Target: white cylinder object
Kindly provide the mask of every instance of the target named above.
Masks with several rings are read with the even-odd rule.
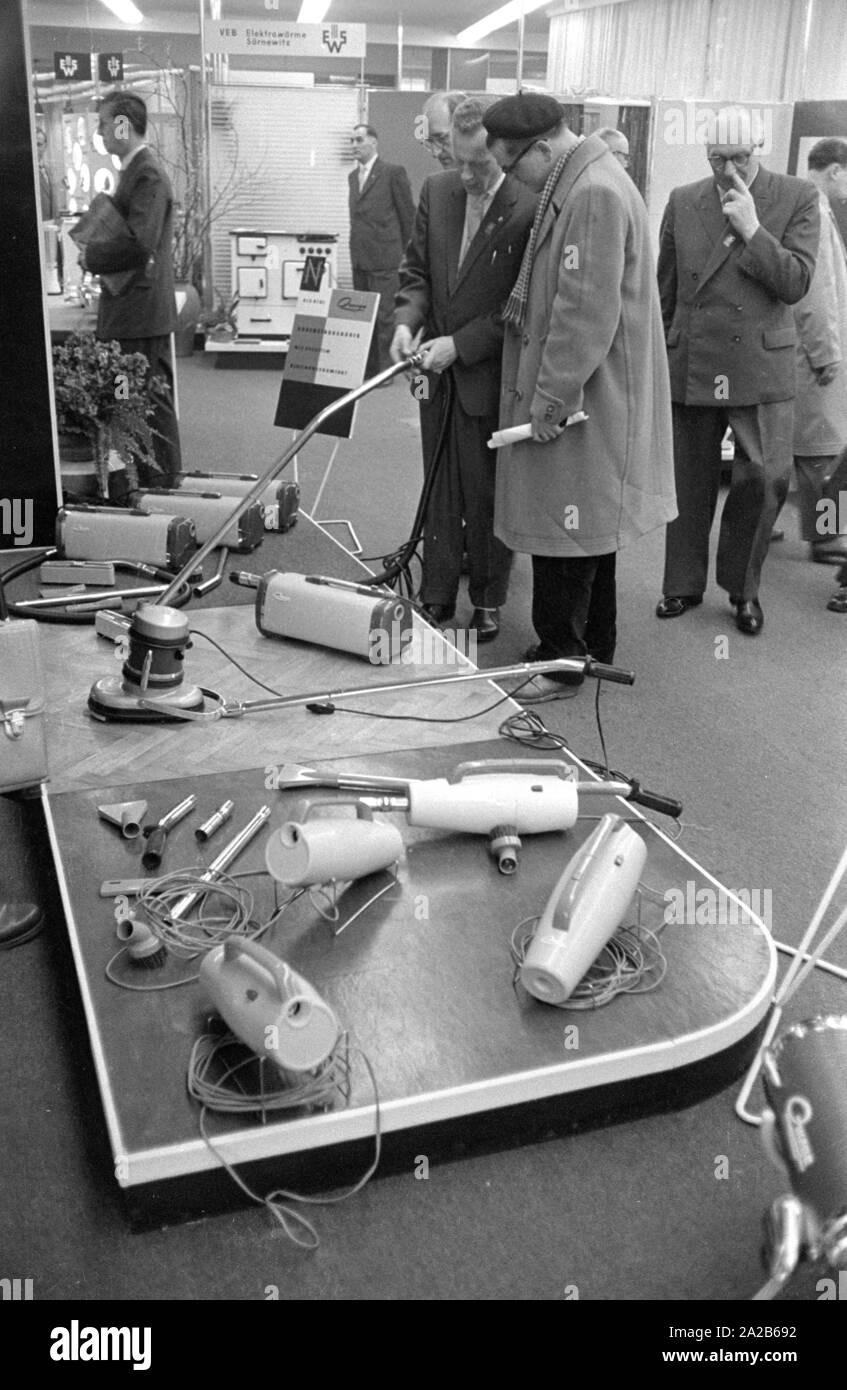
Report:
[[[227,942],[212,948],[202,959],[199,975],[215,1006],[232,1032],[260,1057],[266,1057],[284,1072],[310,1072],[327,1060],[335,1046],[340,1030],[335,1013],[307,981],[266,947],[250,939],[230,938]]]
[[[509,825],[519,834],[548,832],[573,827],[578,817],[578,789],[576,783],[560,777],[510,773],[494,773],[470,776],[454,783],[441,779],[409,782],[409,820],[411,825],[459,832],[487,834],[498,825]]]
[[[336,881],[352,881],[393,865],[402,856],[403,842],[399,829],[390,823],[359,819],[334,817],[309,820],[303,823],[288,822],[273,832],[266,847],[266,865],[271,876],[288,887],[300,887]]]
[[[604,815],[596,829],[567,865],[544,910],[528,948],[519,974],[526,991],[545,1003],[558,1004],[568,999],[621,923],[637,887],[648,854],[644,840],[618,815]]]

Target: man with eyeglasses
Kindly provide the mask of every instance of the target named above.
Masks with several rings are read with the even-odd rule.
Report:
[[[540,196],[520,274],[506,306],[500,427],[529,426],[529,436],[497,451],[495,533],[507,546],[533,556],[532,620],[538,640],[525,659],[587,658],[612,663],[616,644],[616,553],[675,516],[668,375],[647,212],[638,190],[598,135],[581,138],[568,127],[562,107],[551,95],[524,94],[504,99],[485,113],[489,145],[500,163]],[[583,671],[535,679],[535,688],[544,693],[584,680]]]
[[[420,132],[419,136],[429,152],[445,172],[456,168],[456,162],[453,156],[451,138],[451,124],[453,115],[458,106],[467,99],[467,93],[456,91],[434,92],[424,104],[417,128]]]
[[[663,597],[655,610],[659,618],[675,618],[702,602],[708,576],[710,532],[717,505],[721,466],[721,438],[730,426],[736,443],[731,482],[721,518],[716,571],[717,584],[728,592],[739,632],[758,636],[765,621],[759,598],[760,577],[775,520],[786,497],[791,472],[794,400],[796,387],[794,306],[808,291],[814,271],[820,232],[818,193],[811,182],[766,170],[757,157],[760,139],[751,112],[739,108],[725,108],[712,119],[705,149],[711,177],[672,190],[661,226],[658,274],[672,390],[676,487],[679,515],[667,529]]]
[[[473,610],[468,624],[479,642],[493,641],[500,631],[500,609],[506,599],[512,560],[511,551],[495,538],[493,528],[495,456],[486,443],[497,426],[503,327],[500,315],[516,276],[534,212],[535,198],[519,183],[504,174],[487,147],[482,113],[496,98],[469,98],[455,109],[452,122],[452,150],[457,169],[429,177],[424,184],[411,237],[400,270],[400,287],[396,300],[392,358],[398,362],[408,355],[416,336],[422,337],[419,348],[425,375],[413,382],[413,392],[419,400],[423,456],[427,469],[432,467],[442,435],[442,455],[426,515],[421,598],[427,617],[435,624],[450,622],[454,614],[466,549],[469,597]]]

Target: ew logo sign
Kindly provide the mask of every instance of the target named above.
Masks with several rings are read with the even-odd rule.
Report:
[[[332,24],[328,28],[324,28],[322,32],[322,43],[330,53],[337,54],[343,51],[347,44],[347,32],[346,28],[342,28],[337,24]]]

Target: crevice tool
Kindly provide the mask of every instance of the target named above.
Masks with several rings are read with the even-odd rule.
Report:
[[[145,869],[157,869],[160,865],[163,857],[169,831],[196,806],[196,796],[191,794],[160,819],[155,826],[145,828],[144,833],[147,842],[142,858],[142,864]]]

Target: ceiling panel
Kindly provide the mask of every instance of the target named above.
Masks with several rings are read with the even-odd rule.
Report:
[[[395,27],[399,21],[407,28],[436,29],[454,35],[498,6],[497,0],[425,0],[425,4],[396,3],[392,0],[335,0],[326,18],[334,22],[343,21]],[[282,0],[267,6],[260,0],[223,0],[222,17],[295,21],[300,7],[300,0]],[[198,4],[188,0],[134,0],[145,16],[151,20],[157,13],[190,16],[193,28],[198,14]],[[97,0],[83,0],[78,4],[64,0],[63,9],[81,11],[92,27],[101,27],[101,14],[110,28],[115,22],[109,11]],[[562,7],[552,3],[526,18],[526,33],[536,37],[546,34],[548,26],[547,15]],[[503,39],[511,37],[517,44],[517,22],[500,32]],[[37,23],[38,0],[29,0],[30,21]]]

